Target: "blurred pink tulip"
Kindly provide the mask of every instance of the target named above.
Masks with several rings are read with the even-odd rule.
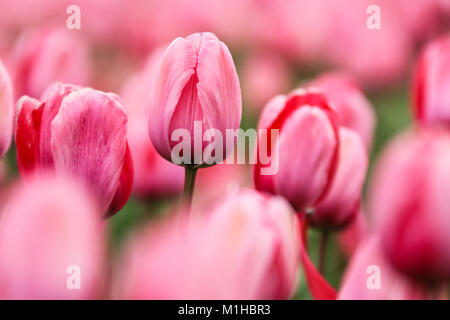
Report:
[[[339,158],[335,176],[328,192],[320,203],[318,204],[314,213],[311,217],[312,224],[323,229],[339,229],[345,227],[358,214],[363,186],[368,166],[368,156],[363,142],[357,132],[346,128],[339,128],[339,137],[340,141],[339,148]]]
[[[435,130],[431,131],[421,130],[417,132],[408,132],[395,139],[387,148],[378,162],[370,190],[370,210],[375,223],[375,230],[380,233],[382,246],[388,259],[397,269],[406,274],[422,279],[437,280],[450,279],[450,218],[449,214],[450,202],[447,192],[450,187],[450,135],[447,131]]]
[[[386,258],[380,246],[380,239],[376,236],[372,236],[360,245],[352,258],[348,267],[344,275],[343,282],[339,292],[338,299],[345,300],[353,299],[362,300],[413,300],[426,298],[426,292],[422,286],[405,277],[394,269]]]
[[[86,85],[89,80],[89,73],[90,69],[88,52],[87,47],[82,38],[78,37],[75,33],[65,29],[42,30],[37,29],[24,34],[19,38],[16,45],[11,54],[10,61],[12,75],[16,90],[16,98],[25,94],[35,98],[40,97],[47,87],[54,82],[62,82],[73,83],[79,85]]]
[[[259,123],[259,129],[280,129],[278,141],[270,141],[270,134],[268,134],[268,145],[258,144],[258,155],[262,147],[272,151],[273,162],[279,159],[278,172],[273,175],[261,175],[262,166],[259,160],[254,167],[254,177],[255,187],[259,190],[281,195],[288,199],[298,212],[311,211],[326,193],[331,185],[332,179],[336,170],[338,157],[339,141],[338,130],[334,113],[324,95],[318,92],[297,90],[288,96],[278,96],[269,102],[263,111]]]
[[[13,132],[14,110],[13,95],[13,91],[11,81],[7,72],[0,59],[0,158],[4,156],[10,146]]]
[[[149,56],[144,70],[132,76],[124,85],[121,90],[121,95],[124,101],[128,117],[128,128],[127,135],[131,153],[133,157],[134,169],[134,180],[133,191],[138,195],[142,197],[171,196],[183,191],[184,172],[182,168],[167,161],[158,154],[148,136],[147,126],[149,115],[149,101],[151,89],[154,83],[156,69],[159,65],[164,51],[158,49]]]
[[[349,75],[344,73],[335,72],[323,74],[308,84],[311,86],[321,88],[336,110],[340,125],[354,130],[359,133],[367,148],[370,149],[375,125],[375,115],[371,105],[360,89],[355,79]]]
[[[127,299],[288,299],[295,290],[298,270],[298,236],[295,216],[285,201],[279,198],[268,198],[254,191],[248,190],[228,198],[220,204],[207,216],[196,216],[187,224],[168,224],[158,228],[152,227],[139,237],[134,239],[122,259],[122,268],[118,269],[114,294],[116,298]]]
[[[286,64],[280,56],[276,54],[267,52],[257,52],[249,55],[246,59],[241,71],[242,77],[243,93],[247,103],[255,112],[261,110],[266,103],[274,96],[281,92],[285,92],[289,88],[290,70]]]
[[[0,232],[0,299],[97,299],[102,297],[106,270],[104,268],[105,248],[104,227],[100,225],[98,208],[85,189],[69,180],[47,176],[47,177],[34,178],[15,188],[1,217]]]
[[[42,98],[42,102],[25,96],[18,101],[18,112],[16,130],[17,159],[20,172],[24,177],[36,170],[53,170],[59,173],[71,174],[89,186],[97,196],[104,214],[108,216],[120,210],[126,202],[131,190],[133,178],[133,165],[126,137],[127,116],[117,96],[88,88],[82,89],[72,85],[56,83],[47,89]]]
[[[414,115],[419,122],[425,124],[439,124],[450,125],[450,95],[448,89],[450,85],[450,35],[438,39],[430,42],[425,48],[417,61],[412,90],[413,99]]]
[[[227,129],[235,130],[239,128],[242,113],[239,81],[231,55],[225,44],[217,39],[213,33],[197,33],[185,38],[178,38],[173,41],[166,51],[157,74],[154,88],[150,102],[150,112],[149,133],[156,150],[165,158],[170,161],[172,148],[178,141],[172,141],[172,134],[174,130],[181,129],[187,130],[191,136],[191,145],[194,146],[194,122],[199,121],[203,134],[209,129],[219,130],[225,138]],[[223,153],[224,159],[235,141],[228,141],[223,144]],[[204,149],[208,143],[203,140],[202,155]],[[194,152],[191,152],[192,164],[195,159]]]

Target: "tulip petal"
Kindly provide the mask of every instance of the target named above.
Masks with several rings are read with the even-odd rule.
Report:
[[[26,175],[38,167],[39,161],[39,141],[42,112],[44,108],[44,104],[35,99],[26,96],[22,96],[17,103],[17,114],[15,136],[18,168],[21,174]]]
[[[82,89],[70,94],[63,99],[59,112],[51,124],[51,148],[55,170],[70,173],[78,177],[85,183],[93,188],[101,202],[103,213],[109,207],[119,184],[119,180],[124,164],[124,158],[126,154],[126,128],[127,120],[125,112],[116,99],[107,94],[90,89]]]
[[[9,148],[13,132],[14,105],[13,104],[13,93],[11,81],[9,75],[0,60],[0,157],[4,157],[3,156]]]
[[[307,241],[306,241],[309,224],[309,218],[306,216],[299,218],[300,233],[301,237],[300,244],[300,255],[302,263],[304,267],[304,271],[306,280],[311,293],[314,299],[319,300],[335,300],[337,296],[337,292],[324,278],[317,270],[314,265],[311,261],[308,254],[307,247]]]
[[[133,165],[133,161],[130,150],[127,143],[124,163],[120,177],[119,181],[119,185],[112,201],[109,208],[108,213],[106,217],[108,217],[121,210],[126,203],[130,195],[133,185],[134,169]]]

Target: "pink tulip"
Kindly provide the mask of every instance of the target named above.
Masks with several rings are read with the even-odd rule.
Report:
[[[324,92],[335,108],[341,126],[347,127],[354,130],[359,133],[368,149],[370,148],[375,125],[375,115],[371,105],[360,89],[355,79],[349,75],[344,73],[335,72],[325,74],[313,80],[309,85],[320,88]]]
[[[364,300],[409,300],[424,299],[426,296],[426,292],[422,286],[405,277],[394,269],[386,258],[380,246],[380,239],[376,236],[372,236],[360,245],[352,258],[348,267],[344,275],[343,282],[339,292],[338,299],[345,300],[353,299]]]
[[[25,94],[35,98],[39,97],[49,85],[56,81],[61,82],[73,83],[79,85],[86,85],[89,79],[89,72],[90,68],[87,48],[85,43],[77,36],[75,32],[64,29],[49,30],[43,29],[26,33],[20,37],[10,57],[12,74],[16,89],[16,96],[19,97]]]
[[[122,96],[127,110],[128,120],[128,130],[127,135],[134,164],[134,180],[133,191],[137,194],[143,197],[167,196],[179,194],[183,188],[183,181],[184,173],[182,168],[167,161],[158,154],[148,137],[147,124],[149,113],[149,93],[154,83],[155,71],[161,60],[164,51],[158,49],[149,56],[144,70],[132,76],[124,85],[121,90]]]
[[[47,176],[39,178],[35,177],[14,189],[1,217],[0,232],[0,299],[93,299],[101,297],[104,285],[105,268],[104,270],[105,246],[103,228],[100,224],[98,208],[86,190],[70,180]]]
[[[172,141],[172,133],[178,129],[185,129],[190,133],[191,145],[194,146],[194,133],[195,122],[198,121],[203,133],[210,129],[219,130],[225,138],[227,129],[237,130],[240,126],[241,112],[241,96],[239,83],[232,57],[225,44],[218,40],[214,34],[208,33],[197,33],[185,38],[178,38],[173,41],[164,54],[156,79],[151,99],[149,130],[150,137],[157,151],[170,162],[172,149],[179,141]],[[234,141],[226,141],[229,143],[223,143],[223,158],[234,144]],[[195,151],[192,146],[191,152],[192,159],[191,164],[195,161],[194,155]],[[202,155],[207,143],[203,141],[201,148]]]
[[[274,96],[280,92],[284,92],[289,88],[290,72],[289,68],[280,56],[269,52],[257,52],[249,55],[246,59],[242,69],[242,79],[244,96],[248,104],[254,111],[258,111]]]
[[[362,190],[368,166],[368,156],[362,140],[356,131],[341,127],[339,130],[339,137],[340,141],[339,148],[339,159],[335,176],[328,192],[319,204],[317,205],[316,210],[311,219],[312,224],[318,227],[326,229],[336,229],[343,228],[355,218],[359,211],[360,201],[362,194]]]
[[[166,224],[158,228],[152,227],[132,242],[122,260],[122,267],[117,270],[117,281],[114,287],[114,297],[124,299],[288,299],[295,289],[298,267],[298,237],[295,217],[288,205],[282,199],[262,196],[255,191],[248,190],[228,198],[217,206],[208,216],[194,216],[189,224]]]
[[[450,110],[449,106],[450,100],[450,95],[447,90],[450,84],[450,64],[449,60],[450,52],[450,36],[446,36],[429,43],[425,48],[417,61],[412,90],[413,99],[414,115],[419,122],[425,124],[440,124],[449,125],[450,121]]]
[[[259,124],[259,129],[280,129],[279,138],[276,142],[270,139],[271,133],[267,134],[269,141],[268,146],[258,143],[258,155],[263,147],[273,151],[272,156],[273,162],[279,159],[278,172],[272,175],[264,175],[260,172],[263,167],[259,161],[254,167],[254,175],[255,187],[259,190],[281,195],[291,202],[295,209],[300,212],[311,211],[326,193],[331,185],[332,179],[336,170],[338,157],[339,141],[338,131],[335,116],[324,95],[318,92],[297,90],[288,96],[277,96],[267,104],[261,116]]]
[[[0,158],[3,157],[9,148],[11,141],[13,130],[14,109],[13,98],[13,92],[10,78],[0,59]]]
[[[127,116],[117,96],[88,88],[81,88],[71,85],[57,83],[48,88],[40,101],[24,96],[18,102],[18,112],[16,130],[16,139],[18,166],[22,175],[26,176],[31,172],[38,170],[42,171],[53,170],[59,173],[71,174],[88,185],[97,196],[103,211],[108,216],[120,210],[126,202],[130,194],[133,178],[133,165],[126,138]]]
[[[417,132],[409,132],[400,136],[393,141],[382,155],[377,165],[373,178],[370,190],[370,205],[371,213],[374,219],[376,231],[380,233],[382,246],[388,259],[397,269],[406,274],[417,278],[437,280],[450,278],[450,219],[449,215],[450,201],[446,191],[450,189],[450,175],[448,169],[450,165],[450,134],[445,131],[437,130],[429,131],[421,130]]]

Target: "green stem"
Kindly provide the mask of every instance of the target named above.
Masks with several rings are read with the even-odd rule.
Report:
[[[324,275],[325,263],[326,250],[328,237],[328,232],[326,231],[322,231],[320,237],[319,249],[318,258],[318,269],[321,274]]]
[[[197,170],[196,168],[189,167],[185,167],[185,176],[184,191],[182,201],[184,208],[186,209],[188,214],[190,214],[194,188],[195,181]]]

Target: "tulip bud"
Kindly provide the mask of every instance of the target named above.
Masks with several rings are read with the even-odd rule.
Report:
[[[161,48],[152,53],[148,59],[145,69],[134,75],[125,83],[121,90],[121,96],[124,101],[128,117],[127,136],[134,165],[134,179],[133,192],[142,197],[146,197],[169,196],[179,194],[183,189],[183,181],[184,173],[182,168],[167,161],[158,154],[148,136],[147,124],[149,115],[149,106],[148,95],[154,83],[155,74],[155,70],[159,65],[164,52]]]
[[[418,132],[409,132],[400,136],[393,141],[382,155],[376,167],[370,190],[370,210],[375,222],[376,231],[380,233],[382,246],[387,257],[397,269],[406,274],[417,278],[431,280],[450,279],[450,238],[449,234],[450,226],[449,212],[450,202],[447,192],[450,188],[450,133],[439,130],[428,131],[422,130]]]
[[[122,261],[122,267],[118,271],[114,291],[115,297],[128,299],[288,299],[295,289],[298,267],[298,231],[294,214],[286,202],[279,198],[269,198],[249,189],[231,197],[219,204],[208,216],[194,216],[188,224],[179,225],[175,224],[162,225],[158,228],[152,227],[143,234],[132,241]]]
[[[9,148],[11,142],[13,127],[14,112],[13,97],[13,93],[12,88],[11,81],[7,72],[1,61],[0,62],[0,158],[3,157]]]
[[[349,75],[338,72],[325,74],[313,80],[309,86],[320,88],[324,93],[333,105],[340,125],[354,130],[359,133],[367,148],[370,149],[375,123],[375,116],[372,107],[358,86],[355,79]]]
[[[423,124],[443,124],[448,126],[450,123],[450,94],[448,90],[450,83],[450,65],[449,61],[450,53],[450,35],[431,42],[427,45],[421,54],[417,62],[413,81],[412,90],[414,114],[416,120]]]
[[[364,182],[368,166],[368,156],[362,140],[359,135],[355,131],[341,127],[339,131],[340,144],[339,145],[339,159],[335,176],[328,192],[323,199],[317,206],[314,215],[311,216],[311,220],[314,225],[320,228],[327,229],[337,229],[345,227],[358,214],[361,195]]]
[[[345,300],[355,299],[358,300],[413,300],[426,298],[426,292],[424,288],[401,274],[392,267],[386,258],[380,246],[380,241],[378,236],[373,236],[366,240],[359,246],[351,260],[349,265],[344,275],[343,281],[339,292],[338,299]]]
[[[90,65],[89,64],[88,49],[85,43],[75,33],[64,29],[44,30],[35,31],[29,32],[20,37],[11,55],[11,68],[17,95],[29,95],[36,98],[40,96],[50,84],[56,81],[86,85],[89,78]]]
[[[272,152],[272,161],[279,161],[278,172],[272,175],[263,175],[261,170],[264,166],[259,161],[254,167],[254,174],[255,186],[259,190],[281,195],[288,199],[297,211],[303,212],[312,210],[329,189],[337,166],[339,143],[338,130],[334,114],[323,94],[311,90],[307,91],[298,90],[287,97],[278,96],[268,103],[261,116],[259,129],[279,130],[279,138],[266,144],[260,139],[258,143],[258,158],[262,152]]]
[[[239,128],[241,117],[241,96],[239,82],[231,55],[225,44],[218,40],[214,34],[208,33],[197,33],[185,38],[178,38],[173,41],[164,54],[156,79],[151,98],[149,133],[156,150],[167,160],[172,161],[172,150],[179,143],[187,144],[191,156],[183,156],[183,162],[176,164],[190,165],[188,164],[202,165],[206,163],[202,153],[208,145],[202,137],[212,130],[220,132],[222,137],[226,137],[226,129],[235,130]],[[215,146],[220,142],[222,147],[223,160],[232,149],[235,142],[228,139],[226,143],[215,141],[211,142]],[[179,142],[181,132],[184,141]],[[188,133],[188,137],[183,136]]]
[[[46,176],[44,177],[34,177],[26,183],[15,188],[1,217],[0,232],[0,299],[97,299],[102,297],[104,286],[104,271],[105,246],[103,228],[100,224],[98,207],[87,191],[72,180]]]
[[[75,86],[62,84],[54,84],[44,94],[41,102],[25,96],[18,101],[18,112],[16,130],[16,139],[18,166],[23,177],[36,170],[44,171],[49,170],[74,176],[91,188],[99,200],[103,212],[110,215],[120,210],[128,199],[131,189],[133,177],[132,159],[127,145],[126,132],[127,116],[117,96],[88,88],[82,89]]]

